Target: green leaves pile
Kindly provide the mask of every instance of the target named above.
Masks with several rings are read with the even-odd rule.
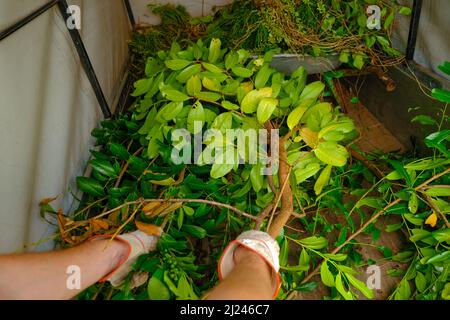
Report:
[[[133,95],[137,99],[131,110],[115,119],[102,122],[100,128],[92,131],[98,145],[89,164],[92,169],[92,176],[77,178],[78,186],[86,195],[80,201],[80,209],[72,215],[70,235],[61,235],[62,246],[71,246],[85,238],[88,224],[98,234],[124,233],[135,230],[139,224],[162,226],[164,230],[156,252],[141,256],[123,285],[117,289],[107,285],[94,285],[81,295],[79,299],[198,299],[218,282],[216,269],[219,258],[228,243],[240,233],[261,224],[265,231],[271,215],[258,219],[267,207],[278,206],[277,194],[284,189],[276,173],[270,177],[260,174],[266,162],[225,164],[217,162],[208,163],[207,150],[214,147],[219,155],[224,152],[227,159],[248,160],[252,153],[251,144],[239,144],[239,136],[203,141],[203,151],[197,159],[188,155],[188,163],[175,164],[172,157],[173,150],[186,152],[186,140],[176,138],[176,129],[183,129],[192,137],[211,128],[219,131],[276,128],[282,138],[291,170],[288,181],[292,194],[296,216],[277,238],[281,248],[280,258],[282,283],[279,299],[293,298],[296,292],[311,292],[319,285],[313,278],[315,269],[320,275],[320,280],[329,290],[328,299],[355,299],[362,296],[373,299],[374,293],[357,277],[367,266],[389,260],[407,264],[409,269],[391,269],[388,274],[403,277],[391,297],[397,299],[449,299],[448,277],[450,264],[448,223],[446,217],[449,213],[449,159],[448,144],[450,132],[442,128],[448,119],[445,108],[441,122],[422,116],[414,120],[436,125],[438,130],[425,140],[434,153],[430,158],[417,159],[388,155],[365,155],[369,161],[390,169],[390,173],[380,180],[363,163],[356,161],[349,163],[349,152],[346,147],[356,135],[352,121],[329,103],[325,85],[320,82],[308,82],[305,70],[301,67],[289,78],[270,67],[273,50],[261,57],[253,58],[247,50],[234,51],[222,48],[220,40],[214,39],[206,45],[200,40],[183,50],[175,41],[169,51],[161,51],[147,59],[144,78],[136,82]],[[396,252],[376,243],[383,232],[395,232],[400,230],[407,232],[409,239],[402,251]],[[385,257],[381,260],[363,260],[358,250],[362,244],[374,247]],[[360,234],[371,235],[371,243],[358,243],[355,239]],[[434,91],[435,96],[448,104],[446,91]],[[256,149],[256,153],[267,159],[273,150]],[[164,199],[191,199],[180,203],[164,203]],[[386,227],[375,222],[386,218],[390,221]],[[159,199],[157,203],[146,203],[143,199]],[[56,212],[46,204],[42,211]],[[225,204],[234,208],[218,206],[214,203]]]
[[[190,18],[184,7],[171,5],[149,5],[153,13],[160,16],[162,21],[161,26],[151,27],[146,31],[135,33],[131,46],[133,52],[141,56],[148,57],[161,48],[171,47],[167,39],[186,42],[186,40],[195,41],[201,37],[208,43],[215,38],[222,39],[224,46],[228,48],[248,50],[259,55],[275,49],[285,52],[311,55],[317,57],[340,53],[340,61],[360,70],[367,64],[388,65],[399,63],[402,59],[401,54],[391,46],[391,33],[396,15],[410,15],[412,9],[398,5],[396,1],[370,0],[315,0],[301,1],[287,0],[281,1],[235,0],[231,4],[219,7],[212,16],[197,18]],[[368,14],[366,9],[371,5],[378,6],[380,16],[379,29],[367,25],[376,24],[374,13]]]
[[[138,97],[133,116],[138,121],[146,119],[144,124],[138,132],[146,137],[140,141],[146,148],[148,159],[153,159],[159,155],[161,145],[172,145],[181,149],[179,141],[172,141],[172,131],[178,129],[186,129],[192,134],[196,134],[193,122],[198,121],[204,125],[196,130],[216,129],[225,134],[227,130],[264,130],[264,124],[269,121],[280,123],[287,117],[287,124],[278,128],[285,133],[292,130],[292,137],[288,146],[288,159],[293,168],[296,179],[295,184],[300,184],[323,170],[316,187],[317,194],[321,193],[322,188],[327,184],[333,167],[341,167],[345,165],[349,155],[343,144],[351,139],[354,128],[352,121],[342,114],[329,103],[318,101],[326,86],[320,82],[307,83],[307,75],[304,68],[300,68],[289,79],[269,66],[273,52],[269,52],[262,58],[252,59],[246,50],[230,51],[221,49],[221,40],[213,39],[207,48],[201,40],[184,51],[175,42],[169,52],[159,52],[157,56],[148,59],[146,70],[146,78],[136,82],[133,96]],[[248,170],[251,176],[251,185],[255,192],[266,191],[265,197],[269,200],[267,179],[258,172],[262,163],[244,167],[240,166],[237,157],[248,163],[251,145],[240,143],[238,135],[231,140],[206,142],[208,148],[215,148],[226,154],[227,159],[236,157],[235,165],[214,163],[211,169],[211,177],[218,180],[233,171],[237,173]],[[200,159],[189,158],[190,163],[207,158],[201,154]],[[225,148],[229,145],[237,147],[233,151]]]

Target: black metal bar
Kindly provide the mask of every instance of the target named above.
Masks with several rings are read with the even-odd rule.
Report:
[[[32,21],[50,9],[60,1],[58,0],[52,0],[47,3],[33,12],[4,30],[0,32],[0,41],[4,40],[6,38],[14,33]]]
[[[105,118],[110,118],[112,114],[104,95],[103,91],[101,87],[90,59],[79,32],[77,29],[72,29],[68,28],[70,34],[75,46],[79,56],[82,65],[92,86],[101,109]],[[66,0],[60,0],[58,3],[59,8],[64,20],[67,21],[71,18],[68,12],[68,5]]]
[[[407,47],[406,52],[406,59],[409,60],[413,60],[416,46],[418,32],[420,20],[422,4],[424,2],[421,0],[414,0],[410,27]]]
[[[133,30],[135,29],[136,23],[136,22],[132,8],[129,0],[124,0],[124,3],[128,14],[129,20],[131,24]]]

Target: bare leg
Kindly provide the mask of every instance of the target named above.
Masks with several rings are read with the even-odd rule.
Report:
[[[116,269],[128,252],[127,245],[119,241],[100,240],[87,243],[71,249],[48,253],[0,256],[0,299],[70,299]],[[77,290],[68,290],[67,285],[68,276],[67,271],[69,266],[79,266],[81,273],[81,288]]]
[[[231,274],[224,280],[207,296],[207,300],[272,300],[275,289],[274,280],[272,276],[272,272],[268,264],[258,255],[247,249],[241,247],[236,250],[234,257],[236,265]]]

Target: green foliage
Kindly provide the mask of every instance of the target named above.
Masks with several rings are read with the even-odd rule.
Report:
[[[450,232],[445,217],[450,214],[448,130],[444,130],[446,106],[440,123],[420,116],[417,121],[437,126],[425,141],[433,152],[432,156],[420,159],[394,155],[363,155],[387,170],[385,177],[379,180],[361,161],[348,162],[349,152],[346,147],[354,135],[354,123],[323,98],[325,87],[321,82],[308,83],[304,70],[300,69],[289,78],[269,68],[270,55],[252,59],[247,51],[222,50],[218,39],[208,46],[201,41],[183,50],[175,42],[170,49],[148,58],[145,78],[136,82],[136,100],[131,110],[115,119],[103,122],[100,128],[93,131],[100,151],[92,151],[92,176],[77,178],[78,187],[85,193],[78,211],[73,214],[74,222],[91,221],[109,209],[108,223],[113,231],[128,232],[136,229],[132,214],[137,221],[164,226],[164,233],[158,244],[158,250],[139,258],[126,282],[119,288],[93,286],[81,295],[80,299],[90,299],[96,294],[99,299],[198,299],[217,283],[216,265],[226,245],[240,233],[255,226],[254,220],[229,210],[204,203],[184,203],[170,209],[170,204],[158,204],[163,207],[156,215],[148,214],[140,205],[140,199],[205,199],[230,205],[253,216],[260,214],[276,197],[272,186],[279,190],[282,186],[276,174],[271,181],[261,174],[262,163],[250,164],[193,163],[175,164],[172,157],[173,148],[182,150],[186,142],[175,140],[175,129],[185,129],[191,138],[202,130],[215,129],[224,132],[228,129],[263,129],[268,122],[277,125],[281,135],[286,136],[287,161],[293,169],[289,184],[292,190],[295,211],[305,213],[299,220],[303,232],[291,232],[287,227],[278,239],[281,245],[282,285],[279,300],[294,292],[314,291],[318,284],[310,281],[311,272],[317,266],[322,283],[330,289],[329,298],[351,300],[363,296],[371,299],[375,295],[357,276],[357,269],[379,261],[363,261],[357,249],[361,245],[375,246],[387,259],[410,265],[406,271],[392,270],[390,274],[403,276],[391,299],[448,299],[449,294]],[[216,146],[220,153],[227,144],[233,146],[225,157],[248,160],[251,153],[250,146],[238,147],[238,137],[204,141],[204,148]],[[401,229],[410,237],[400,253],[376,244],[381,232],[394,232]],[[373,222],[361,229],[372,217],[390,216],[395,222],[382,229]],[[371,241],[361,244],[348,238],[358,232],[370,235]],[[43,215],[57,213],[44,201],[41,207]],[[82,236],[86,225],[82,225],[70,235],[75,239]],[[300,248],[296,262],[292,266],[292,245]],[[140,284],[135,278],[142,273],[149,278]],[[195,120],[203,123],[200,129],[194,126]],[[356,213],[361,221],[356,225],[354,219]],[[329,215],[339,218],[337,222],[329,219]],[[68,247],[67,236],[61,242]],[[200,158],[204,161],[207,154],[203,152]]]
[[[213,15],[200,18],[190,18],[183,6],[163,5],[149,5],[153,13],[160,16],[162,21],[161,26],[153,26],[135,34],[130,46],[133,52],[145,58],[162,49],[168,49],[172,44],[172,40],[183,41],[183,46],[191,41],[196,42],[201,36],[208,44],[214,39],[221,39],[224,47],[236,49],[245,49],[258,54],[268,53],[272,50],[319,56],[325,56],[329,54],[340,54],[340,61],[360,70],[368,63],[376,63],[375,61],[392,64],[401,60],[400,53],[392,48],[390,36],[396,13],[404,15],[410,15],[410,8],[398,6],[396,1],[371,0],[371,4],[379,6],[381,10],[381,29],[368,28],[367,1],[361,0],[356,1],[352,0],[340,1],[331,0],[311,1],[297,1],[291,0],[275,1],[262,5],[259,1],[235,0],[231,4],[217,8]],[[233,66],[234,59],[230,57],[227,62],[227,70],[232,69],[235,76],[250,77],[249,69]],[[193,56],[197,59],[202,55],[198,49],[195,53],[183,53],[182,59]],[[261,75],[255,83],[257,89],[264,86],[260,84],[267,78]],[[218,57],[216,52],[207,57],[208,62],[214,63]]]

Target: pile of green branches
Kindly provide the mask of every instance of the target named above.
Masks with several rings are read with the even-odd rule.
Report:
[[[391,260],[404,264],[408,267],[389,270],[388,274],[402,278],[392,293],[392,299],[449,299],[450,227],[447,217],[450,213],[450,154],[448,147],[450,131],[443,128],[448,121],[447,107],[443,110],[440,122],[422,115],[414,120],[437,128],[424,141],[432,150],[433,156],[419,159],[395,155],[363,155],[383,171],[380,178],[366,164],[349,158],[356,132],[352,121],[331,104],[328,97],[332,94],[321,81],[309,82],[303,67],[288,78],[270,67],[273,51],[254,59],[248,51],[223,49],[219,39],[205,43],[201,40],[185,48],[174,42],[169,49],[152,55],[147,59],[143,78],[135,83],[135,102],[131,110],[115,119],[105,121],[93,133],[99,148],[92,151],[91,176],[77,178],[78,187],[85,193],[76,212],[66,213],[51,207],[52,198],[42,202],[42,214],[55,216],[60,231],[58,237],[61,247],[72,247],[97,234],[120,234],[139,229],[149,234],[162,235],[157,251],[141,256],[122,286],[114,288],[107,284],[96,284],[80,295],[79,299],[198,299],[217,283],[216,264],[226,245],[240,232],[254,228],[268,231],[279,241],[282,284],[279,299],[294,298],[297,292],[313,291],[321,283],[329,288],[328,299],[355,299],[362,296],[373,298],[375,293],[356,277],[361,268]],[[174,150],[185,151],[186,142],[172,136],[176,129],[183,129],[190,137],[198,133],[194,121],[202,122],[202,129],[215,129],[222,132],[232,129],[280,130],[280,166],[277,174],[268,177],[261,174],[263,163],[230,165],[221,162],[186,164],[175,164],[172,156]],[[232,146],[226,158],[248,158],[251,146],[240,147],[236,140],[204,140],[204,146],[218,148],[214,153],[223,155],[222,147]],[[400,231],[409,236],[400,252],[376,243],[382,233]],[[375,247],[384,257],[378,260],[363,260],[359,250],[363,246]],[[434,89],[433,96],[440,101],[450,104],[450,92]],[[362,234],[371,236],[366,242],[355,241]],[[450,64],[445,63],[441,70],[450,73]]]
[[[400,63],[403,59],[402,55],[392,47],[391,32],[396,14],[410,15],[410,8],[398,6],[395,1],[379,0],[338,1],[334,0],[305,0],[301,1],[289,0],[278,1],[244,0],[235,0],[229,5],[217,8],[214,15],[201,18],[190,18],[184,7],[171,5],[151,5],[150,7],[156,15],[161,17],[162,25],[146,27],[136,32],[130,48],[138,55],[146,57],[160,49],[169,48],[171,40],[182,40],[188,43],[203,36],[207,42],[214,38],[221,38],[226,47],[236,49],[243,48],[258,54],[277,48],[281,51],[316,56],[326,56],[330,54],[340,54],[341,61],[359,69],[368,64],[379,66],[388,66]],[[380,28],[369,29],[371,15],[366,12],[369,5],[375,5],[380,11]]]

